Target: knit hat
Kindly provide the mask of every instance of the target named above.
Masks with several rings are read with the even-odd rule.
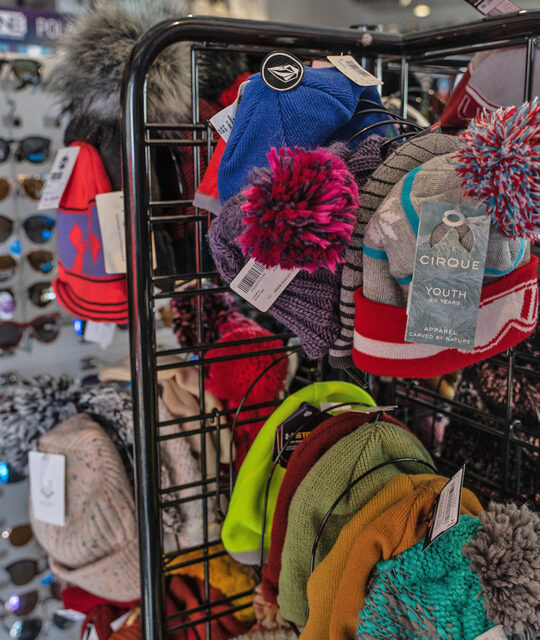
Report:
[[[347,563],[349,554],[358,535],[372,522],[388,509],[413,494],[419,486],[435,481],[440,481],[441,477],[430,474],[420,474],[414,475],[398,474],[361,509],[353,517],[343,528],[331,550],[326,557],[316,568],[308,580],[307,587],[307,594],[309,602],[309,615],[307,623],[303,631],[303,640],[325,639],[329,637],[330,618],[342,573]]]
[[[193,205],[210,212],[215,215],[219,214],[221,210],[217,183],[219,166],[226,146],[225,140],[220,137],[201,181],[197,188],[193,201]]]
[[[341,276],[341,284],[339,310],[341,328],[337,339],[330,349],[329,357],[331,365],[337,368],[353,367],[352,355],[354,326],[354,293],[363,283],[363,255],[362,251],[365,227],[393,186],[411,170],[436,156],[458,150],[458,142],[454,137],[435,133],[430,133],[403,143],[378,167],[364,184],[359,184],[361,204],[356,215],[356,223],[349,246],[345,254],[345,262]]]
[[[297,637],[295,633],[290,629],[276,629],[274,630],[257,631],[239,636],[238,636],[233,640],[295,640]]]
[[[278,586],[281,567],[281,558],[288,522],[288,515],[291,502],[298,487],[315,463],[337,442],[352,431],[361,427],[371,418],[370,414],[351,411],[336,416],[332,416],[318,426],[308,438],[304,439],[294,451],[287,466],[286,472],[278,494],[272,528],[270,549],[267,562],[263,568],[262,579],[263,592],[269,602],[277,604]],[[404,425],[387,414],[382,414],[381,419],[385,422],[395,424],[406,429]]]
[[[211,363],[208,367],[206,388],[222,400],[227,409],[237,409],[245,395],[250,390],[243,406],[262,404],[277,401],[284,388],[288,367],[287,359],[283,357],[283,353],[257,354],[263,351],[284,348],[281,340],[273,339],[273,334],[255,323],[248,327],[240,327],[227,333],[217,344],[225,344],[229,342],[246,341],[267,337],[267,341],[220,347],[210,350],[207,354],[208,359],[236,355],[236,359]],[[269,408],[242,410],[237,419],[245,423],[237,426],[234,433],[236,448],[235,468],[240,468],[249,448],[263,424],[262,418],[268,416]],[[251,390],[251,384],[270,366]],[[238,357],[246,353],[254,354],[247,357]]]
[[[293,147],[297,146],[311,149],[339,140],[347,140],[352,134],[350,130],[337,133],[348,137],[337,138],[333,137],[341,127],[350,121],[361,97],[381,103],[376,87],[360,87],[335,68],[313,69],[306,66],[304,75],[299,85],[287,91],[276,91],[265,84],[260,73],[252,75],[245,88],[235,116],[234,125],[221,160],[218,175],[218,190],[221,204],[238,193],[247,185],[249,172],[255,167],[267,166],[267,154],[271,148]],[[354,119],[351,123],[358,131],[369,124],[384,120],[384,114],[369,114]]]
[[[330,616],[330,629],[315,629],[319,637],[341,640],[354,638],[358,621],[358,612],[362,609],[366,595],[368,582],[373,569],[378,561],[391,558],[421,541],[427,532],[437,497],[448,480],[436,476],[432,481],[422,484],[416,488],[415,492],[386,510],[377,518],[361,530],[354,543],[349,549],[348,558],[341,574]],[[475,494],[464,488],[462,495],[461,514],[477,515],[483,510]],[[310,603],[314,592],[309,588]],[[312,613],[307,621],[309,626]]]
[[[259,560],[259,552],[261,539],[265,488],[268,476],[272,466],[272,454],[275,432],[278,426],[298,409],[302,403],[306,402],[318,409],[321,402],[359,402],[374,406],[374,401],[364,390],[350,383],[334,381],[314,383],[287,397],[265,422],[249,450],[237,477],[222,530],[222,541],[227,551],[238,561],[248,564],[257,564]],[[279,488],[286,471],[278,465],[274,471],[269,489],[264,537],[264,548],[267,553],[270,546],[270,537],[275,507]]]
[[[120,609],[114,606],[107,604],[99,604],[92,608],[88,613],[81,626],[81,637],[85,638],[85,633],[89,625],[93,625],[94,633],[98,640],[108,640],[112,633],[111,624],[118,618],[126,612],[126,609]]]
[[[315,464],[298,487],[290,505],[287,530],[283,547],[279,586],[278,603],[283,617],[302,626],[305,622],[305,612],[307,603],[306,588],[309,573],[312,550],[320,524],[334,502],[353,480],[381,463],[395,458],[412,457],[433,465],[431,458],[417,438],[399,426],[384,422],[366,424],[338,441]],[[315,561],[317,565],[328,553],[337,539],[341,530],[354,515],[360,509],[398,473],[425,473],[428,466],[416,462],[390,463],[370,474],[360,483],[356,485],[336,507],[326,524],[318,545]]]
[[[70,145],[80,147],[75,166],[61,200],[56,216],[57,238],[58,276],[52,281],[57,301],[72,315],[85,320],[123,324],[128,321],[127,287],[125,274],[108,274],[105,269],[103,244],[95,200],[96,195],[112,191],[111,184],[99,155],[95,148],[84,142],[75,142]]]
[[[221,545],[212,545],[210,552],[210,556],[208,560],[208,576],[210,585],[221,592],[226,597],[253,590],[256,583],[255,574],[252,568],[237,562],[225,552]],[[178,574],[191,576],[204,581],[205,569],[204,555],[202,549],[185,554],[167,563],[164,570],[168,576]],[[254,619],[253,607],[249,606],[232,613],[238,620],[246,624],[253,623]],[[250,593],[234,600],[235,607],[252,602],[252,597]],[[190,562],[198,559],[196,563]]]
[[[36,520],[30,507],[31,525],[37,539],[48,553],[52,570],[62,578],[102,597],[121,602],[134,600],[139,595],[139,570],[137,532],[134,499],[121,460],[112,442],[99,425],[86,415],[78,414],[60,424],[40,438],[39,447],[40,452],[63,455],[66,459],[66,511],[65,526],[61,527]]]
[[[392,189],[367,226],[364,244],[364,283],[355,293],[356,311],[353,359],[359,368],[374,374],[410,377],[430,377],[446,373],[494,355],[518,343],[530,335],[536,326],[538,293],[535,256],[531,257],[528,237],[534,237],[539,227],[537,183],[540,178],[540,101],[519,107],[500,110],[477,119],[461,137],[462,147],[455,157],[451,154],[436,157],[409,173]],[[437,202],[478,204],[474,197],[482,201],[491,220],[491,226],[474,349],[469,352],[443,346],[409,343],[404,341],[407,318],[406,306],[413,269],[421,206],[423,202]],[[458,229],[467,258],[466,244],[473,236],[467,224],[463,223]]]
[[[387,639],[391,630],[392,637],[435,640],[443,637],[449,640],[474,640],[495,626],[502,625],[506,637],[514,639],[536,638],[540,632],[540,517],[526,508],[513,505],[492,504],[478,517],[462,516],[457,526],[441,536],[424,552],[422,542],[404,551],[394,559],[378,563],[364,606],[360,612],[356,638],[360,640]]]

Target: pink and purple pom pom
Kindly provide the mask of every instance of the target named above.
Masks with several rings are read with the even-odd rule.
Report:
[[[244,190],[245,201],[243,223],[247,228],[237,239],[245,253],[267,267],[279,266],[285,269],[301,268],[311,272],[323,266],[333,272],[338,264],[344,262],[345,251],[350,241],[355,222],[355,213],[360,203],[357,185],[342,159],[320,148],[314,151],[283,148],[278,152],[274,148],[268,155],[269,167],[256,170],[251,176],[251,185]]]
[[[540,232],[540,101],[536,99],[519,107],[502,108],[492,113],[485,112],[473,120],[468,128],[460,137],[462,147],[456,156],[458,174],[462,177],[462,184],[465,194],[484,203],[493,225],[509,238],[525,237],[536,241]]]

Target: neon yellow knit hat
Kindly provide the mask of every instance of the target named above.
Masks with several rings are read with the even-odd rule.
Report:
[[[353,384],[336,381],[314,383],[289,396],[266,421],[249,450],[238,475],[222,530],[222,541],[227,551],[238,561],[247,564],[257,564],[259,560],[259,553],[262,529],[265,487],[272,464],[272,452],[275,432],[278,426],[305,402],[319,408],[321,403],[329,402],[333,403],[358,402],[375,406],[375,402],[367,392]],[[264,550],[266,555],[270,547],[271,530],[277,497],[286,470],[278,465],[274,472],[269,490],[264,541]]]

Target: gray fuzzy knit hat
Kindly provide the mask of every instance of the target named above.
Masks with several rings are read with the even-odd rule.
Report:
[[[540,516],[526,508],[513,505],[492,504],[478,518],[462,514],[457,526],[441,536],[424,552],[423,541],[393,559],[378,563],[370,585],[369,593],[359,614],[357,640],[387,640],[390,628],[392,637],[414,640],[473,640],[499,624],[508,640],[535,640],[540,633]]]
[[[366,225],[391,190],[408,172],[436,156],[452,152],[458,150],[458,143],[456,137],[435,133],[430,133],[403,143],[376,168],[365,184],[359,184],[361,205],[357,211],[357,218],[350,244],[346,251],[341,280],[339,315],[341,325],[339,335],[329,352],[330,364],[336,368],[345,368],[354,366],[352,358],[354,326],[354,293],[363,283],[363,254],[362,250]]]

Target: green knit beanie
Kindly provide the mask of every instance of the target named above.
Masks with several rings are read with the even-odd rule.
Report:
[[[422,541],[395,558],[378,563],[370,584],[369,594],[360,613],[357,640],[385,640],[389,638],[401,638],[409,640],[474,640],[495,626],[502,625],[506,636],[514,640],[536,639],[540,629],[540,517],[524,507],[493,504],[477,518],[463,514],[457,526],[441,536],[424,553]]]
[[[319,408],[322,402],[335,403],[357,402],[375,406],[375,402],[370,395],[356,385],[337,381],[313,383],[288,397],[267,420],[251,446],[238,474],[222,530],[222,540],[225,548],[237,561],[247,564],[257,564],[259,560],[259,553],[262,530],[264,496],[267,479],[272,466],[272,454],[275,431],[280,424],[291,415],[305,402]],[[265,555],[269,550],[273,518],[277,497],[286,470],[278,465],[275,470],[271,481],[268,499],[264,544]]]
[[[325,515],[334,502],[353,480],[379,464],[395,458],[412,457],[434,465],[430,455],[416,437],[400,426],[384,422],[367,423],[341,439],[322,456],[309,472],[299,486],[291,502],[288,517],[288,525],[282,555],[282,565],[279,580],[278,604],[284,618],[299,625],[304,625],[307,600],[306,595],[312,549],[319,527]],[[409,474],[430,472],[425,465],[413,462],[404,462],[387,465],[369,475],[355,486],[337,506],[327,522],[318,544],[315,565],[319,564],[330,551],[341,530],[362,507],[396,475],[402,473]]]

